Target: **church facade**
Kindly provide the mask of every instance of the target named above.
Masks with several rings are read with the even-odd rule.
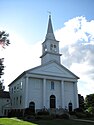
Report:
[[[73,110],[79,107],[78,102],[78,95],[77,84],[79,77],[78,77],[61,64],[60,59],[61,55],[59,52],[59,41],[56,40],[54,35],[51,18],[51,15],[49,15],[48,27],[46,36],[44,41],[42,44],[42,54],[40,58],[41,58],[41,65],[37,67],[33,68],[23,72],[23,73],[16,78],[13,82],[9,84],[9,89],[11,101],[11,106],[13,110],[23,110],[27,108],[32,108],[36,111],[44,108],[45,107],[47,109],[54,109],[61,108],[65,109],[66,108],[69,110]]]

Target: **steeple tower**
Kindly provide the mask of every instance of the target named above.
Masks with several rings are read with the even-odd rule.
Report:
[[[56,40],[54,34],[52,25],[51,16],[50,14],[49,16],[48,26],[47,33],[45,39],[45,40],[42,44],[42,56],[40,57],[41,59],[41,64],[44,64],[51,61],[56,61],[56,62],[60,63],[60,58],[61,54],[59,54],[59,41]]]

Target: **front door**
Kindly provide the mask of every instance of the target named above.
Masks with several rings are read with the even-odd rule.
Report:
[[[51,95],[50,98],[50,108],[56,108],[56,97],[53,95]]]
[[[69,112],[72,112],[72,103],[70,101],[69,106]]]

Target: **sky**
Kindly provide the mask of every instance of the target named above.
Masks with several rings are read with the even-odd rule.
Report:
[[[74,73],[80,78],[78,81],[78,93],[85,97],[85,96],[89,94],[94,93],[94,0],[40,0],[0,0],[0,31],[5,30],[8,34],[9,32],[9,37],[11,44],[5,49],[0,48],[0,58],[3,57],[5,58],[4,62],[5,66],[4,74],[1,79],[4,79],[4,84],[6,88],[5,90],[8,90],[8,85],[20,74],[24,71],[37,66],[41,64],[41,60],[39,57],[41,56],[42,52],[42,43],[45,39],[46,34],[47,30],[49,11],[51,12],[52,23],[54,31],[55,36],[58,41],[60,41],[60,52],[62,55],[61,60],[61,64],[63,65]]]

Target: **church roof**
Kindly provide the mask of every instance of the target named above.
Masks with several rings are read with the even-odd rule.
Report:
[[[43,75],[51,75],[59,77],[63,77],[62,78],[64,77],[69,78],[67,77],[71,78],[78,79],[80,78],[77,76],[64,66],[56,61],[51,61],[47,63],[36,67],[28,70],[25,72],[30,73],[34,74],[32,73]]]
[[[41,75],[41,76],[45,75],[48,76],[46,75],[50,76],[49,75],[56,77],[68,78],[79,79],[79,77],[77,76],[68,69],[59,63],[58,63],[55,61],[51,61],[43,65],[38,66],[34,68],[32,68],[30,69],[25,71],[16,78],[13,82],[9,84],[9,86],[17,80],[27,74],[31,74],[31,78],[32,76],[32,74]]]
[[[52,25],[51,16],[50,14],[49,16],[48,27],[46,37],[46,39],[50,39],[55,40],[55,38]]]

